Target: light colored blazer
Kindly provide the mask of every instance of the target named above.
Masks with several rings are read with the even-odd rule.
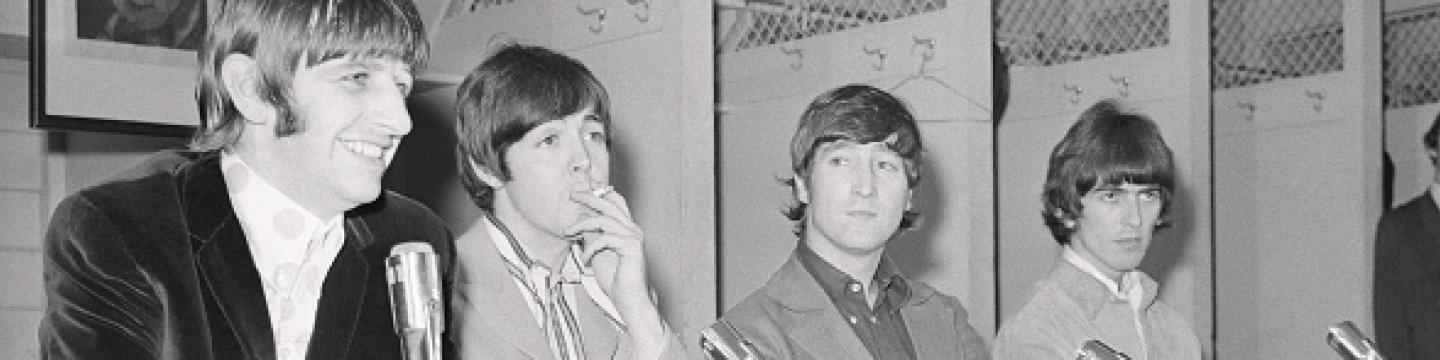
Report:
[[[767,359],[819,359],[832,360],[873,358],[817,282],[804,268],[793,253],[763,287],[750,295],[721,317],[730,323]],[[956,298],[939,292],[923,282],[911,280],[912,295],[901,311],[918,359],[989,359],[989,353],[980,337],[969,325],[967,312]]]
[[[1058,259],[1048,277],[1037,282],[1033,296],[1018,313],[1004,323],[994,343],[994,358],[1023,360],[1046,359],[1073,359],[1083,343],[1088,340],[1099,340],[1135,360],[1200,360],[1202,356],[1199,341],[1182,315],[1158,299],[1158,283],[1143,273],[1138,277],[1144,291],[1139,320],[1144,326],[1144,344],[1136,329],[1136,312],[1128,302],[1118,299],[1099,281],[1063,259]]]
[[[483,221],[456,239],[456,270],[455,287],[451,300],[451,322],[448,333],[461,359],[553,359],[546,337],[526,303],[526,295],[506,269],[505,263],[487,232],[487,227]],[[632,359],[633,350],[628,337],[618,331],[614,324],[583,290],[577,289],[577,300],[574,305],[584,343],[585,354],[591,359]],[[677,359],[684,358],[673,332],[661,359]]]

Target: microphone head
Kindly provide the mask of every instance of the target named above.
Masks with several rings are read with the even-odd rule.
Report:
[[[1350,321],[1343,321],[1330,326],[1327,331],[1326,340],[1329,345],[1338,353],[1343,357],[1347,359],[1366,359],[1370,357],[1374,351],[1373,346],[1361,331]]]
[[[403,333],[407,330],[422,329],[431,329],[438,332],[445,322],[435,320],[444,318],[437,256],[430,244],[421,242],[407,242],[395,245],[385,261],[387,282],[389,287],[393,322],[397,333]]]
[[[1130,360],[1128,356],[1115,350],[1100,340],[1093,339],[1085,341],[1077,352],[1077,360]]]

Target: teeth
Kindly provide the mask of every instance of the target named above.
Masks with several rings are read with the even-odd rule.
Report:
[[[374,158],[380,158],[384,151],[384,148],[370,143],[355,141],[342,141],[341,143],[343,147],[350,151],[363,156]]]

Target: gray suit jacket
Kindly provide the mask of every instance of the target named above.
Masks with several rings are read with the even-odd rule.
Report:
[[[763,287],[750,295],[721,317],[729,322],[767,359],[819,359],[832,360],[851,359],[860,360],[873,358],[814,278],[806,270],[793,253]],[[918,359],[989,359],[989,353],[980,337],[969,325],[967,312],[956,298],[939,292],[921,281],[911,281],[912,296],[901,310]]]
[[[526,303],[528,296],[509,273],[482,221],[456,239],[456,285],[451,302],[450,337],[461,359],[553,359],[546,336],[535,320],[532,312]],[[589,299],[583,290],[576,294],[581,300],[574,304],[583,339],[585,353],[589,359],[631,359],[633,350],[629,338],[620,332],[599,306]],[[683,348],[672,334],[660,359],[679,359],[685,357]]]

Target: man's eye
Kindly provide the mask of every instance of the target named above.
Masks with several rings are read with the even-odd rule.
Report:
[[[1146,190],[1140,192],[1139,195],[1140,199],[1148,201],[1158,200],[1160,196],[1159,190]]]
[[[558,142],[559,136],[551,134],[553,135],[548,135],[542,138],[538,143],[539,145],[544,146],[549,146],[553,145]]]
[[[828,159],[828,163],[835,166],[839,166],[848,165],[850,162],[848,158],[840,157],[833,157]]]
[[[877,165],[881,170],[890,171],[897,171],[901,169],[895,162],[891,161],[882,161]]]
[[[347,82],[359,84],[363,84],[369,80],[370,76],[367,72],[357,72],[344,75],[341,80]]]
[[[1099,193],[1097,197],[1102,201],[1107,202],[1114,202],[1118,200],[1118,198],[1115,192],[1109,191],[1104,191]]]
[[[604,131],[593,131],[588,134],[588,138],[593,141],[602,142],[606,139]]]

